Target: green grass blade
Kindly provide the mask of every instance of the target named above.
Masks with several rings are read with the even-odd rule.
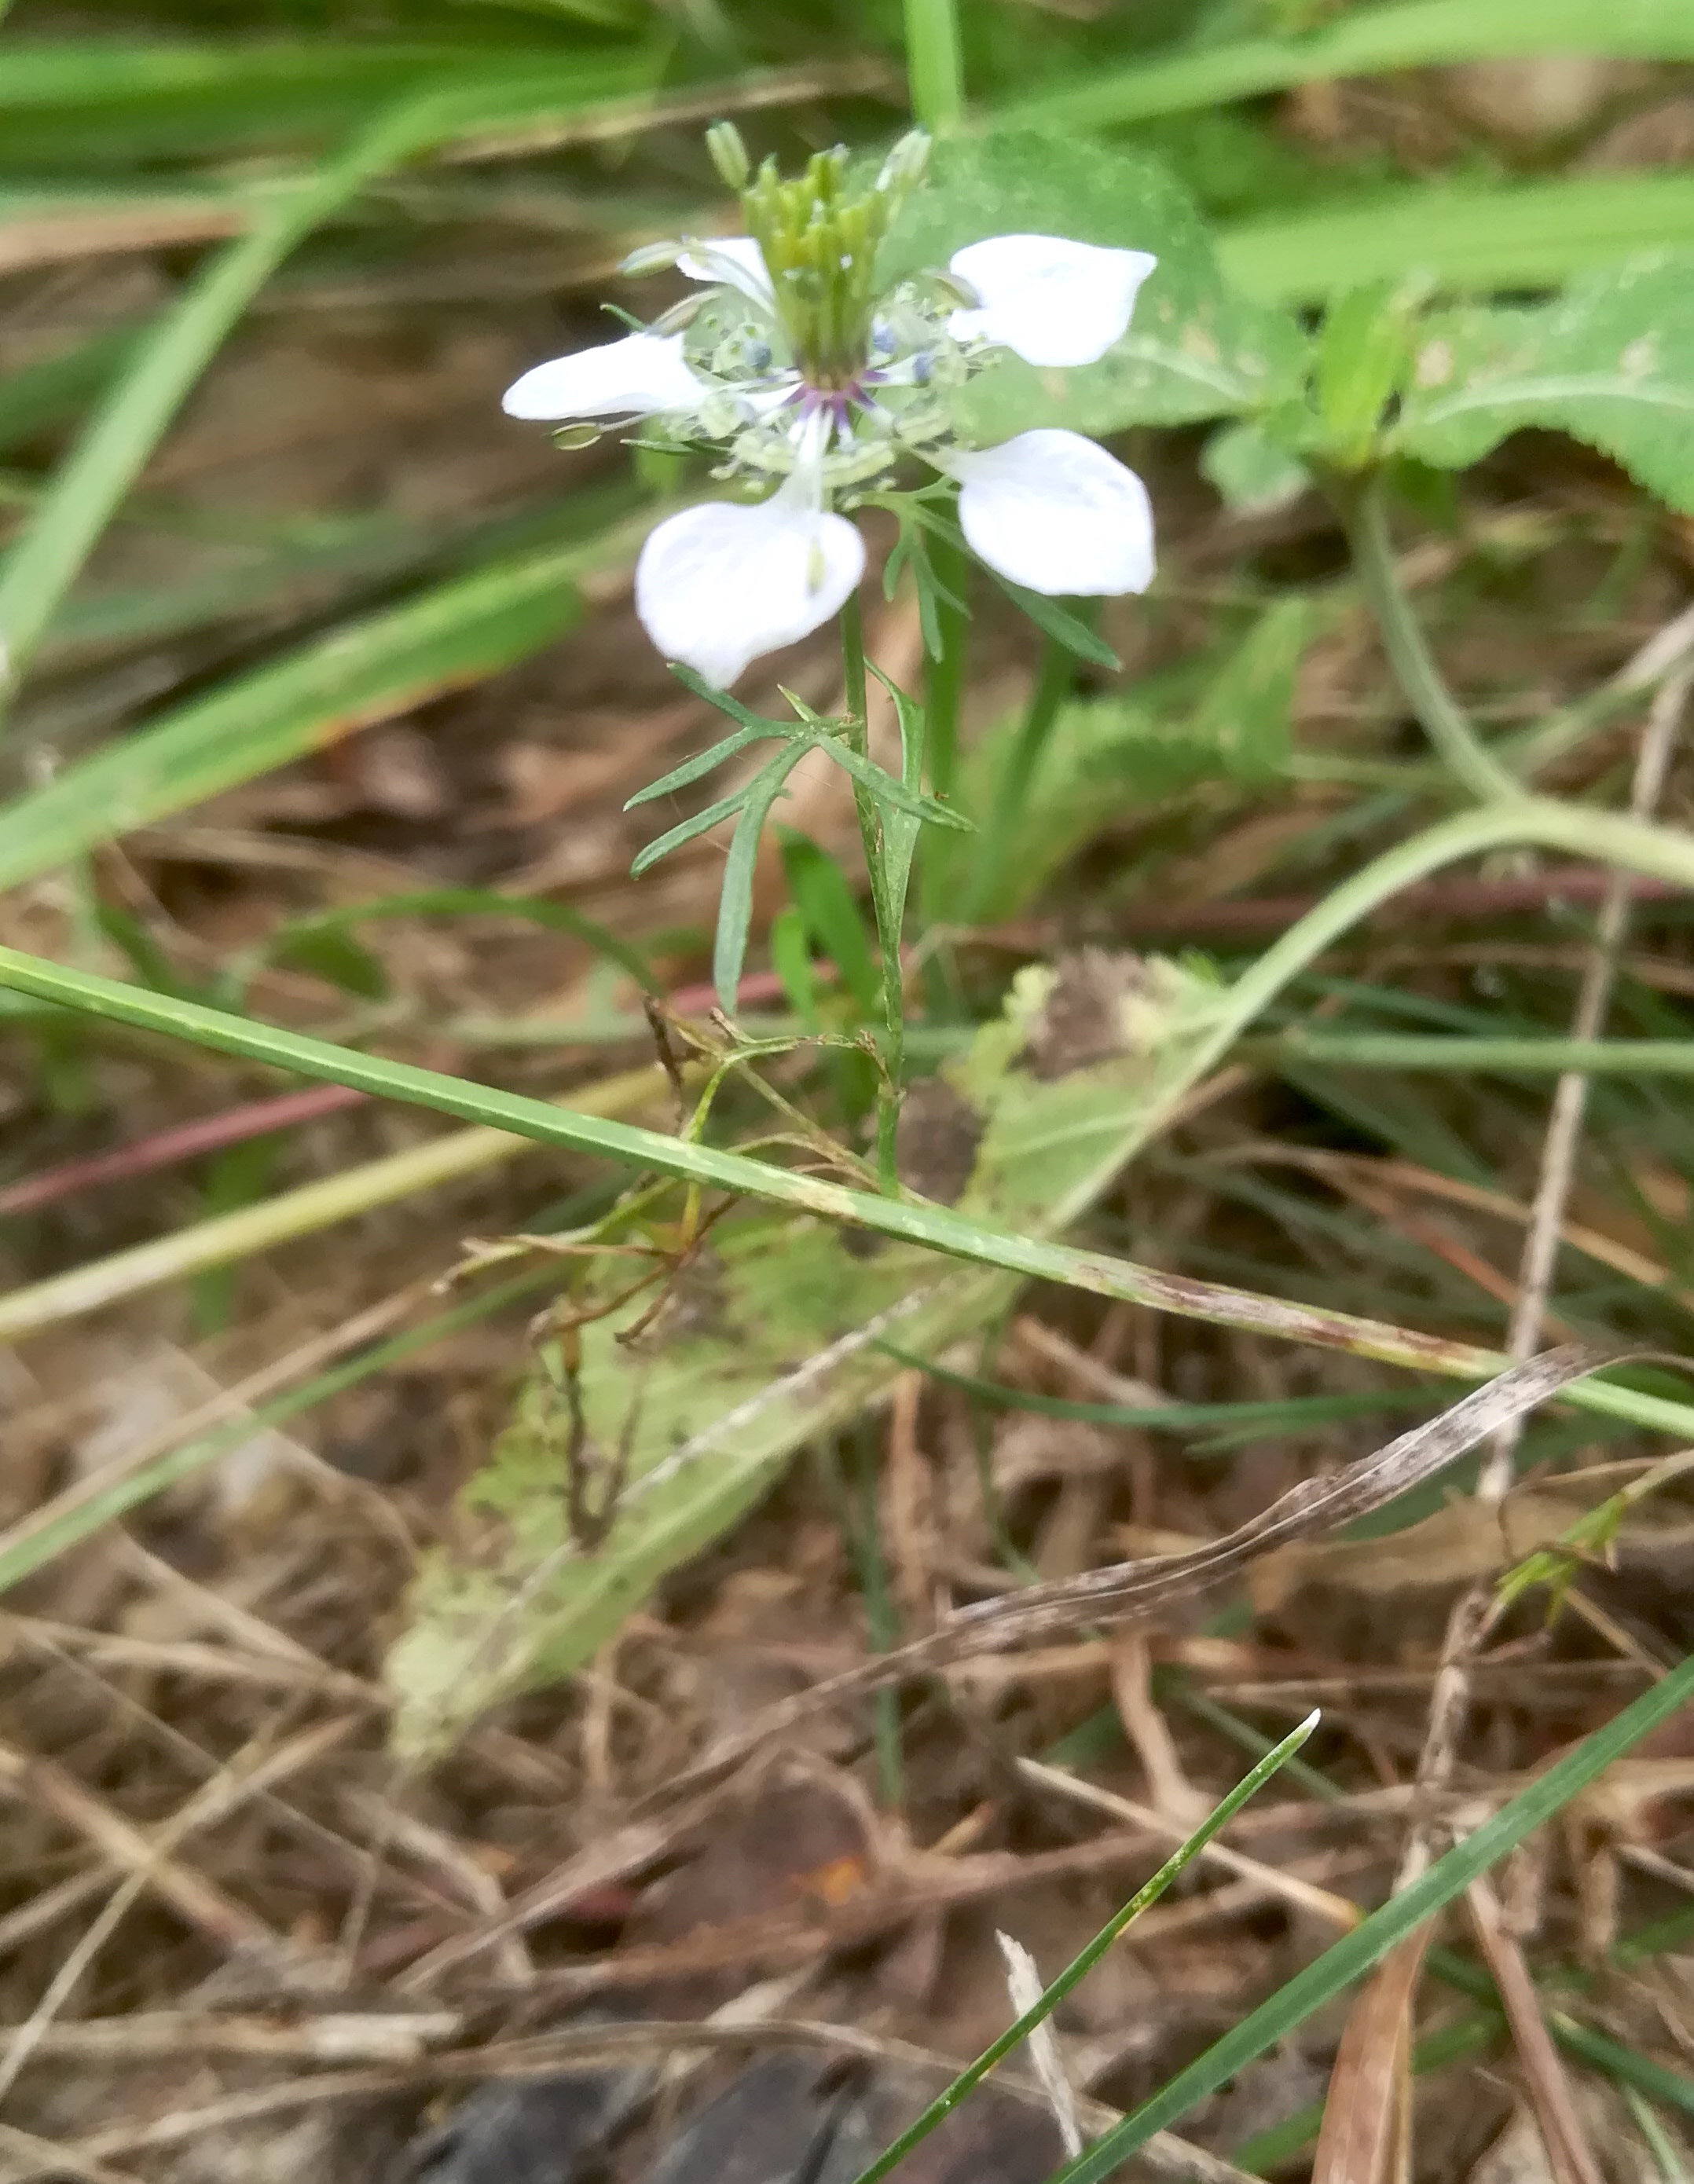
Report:
[[[1288,1033],[1265,1045],[1269,1058],[1329,1067],[1401,1071],[1516,1072],[1578,1072],[1608,1075],[1685,1077],[1694,1074],[1694,1040],[1575,1040],[1551,1038],[1461,1038],[1435,1034]]]
[[[1474,291],[1556,286],[1576,273],[1651,249],[1694,243],[1694,187],[1686,170],[1619,175],[1580,175],[1500,187],[1421,184],[1336,205],[1227,226],[1217,238],[1219,262],[1231,282],[1263,301],[1284,304],[1312,304],[1374,280],[1429,272],[1447,288]]]
[[[943,2090],[898,2139],[858,2176],[854,2184],[877,2184],[942,2122],[1002,2059],[1050,2016],[1056,2007],[1100,1961],[1138,1915],[1158,1899],[1244,1805],[1299,1751],[1318,1724],[1315,1712],[1273,1747],[1227,1795],[1154,1875],[1044,1990],[1039,2000]]]
[[[287,922],[264,946],[266,956],[320,936],[339,934],[364,922],[422,916],[493,916],[518,919],[572,936],[618,967],[645,993],[661,996],[663,989],[641,951],[574,906],[537,897],[473,888],[443,888],[406,892]]]
[[[0,568],[0,689],[20,677],[69,588],[184,401],[249,303],[294,246],[371,179],[415,148],[420,110],[410,104],[365,130],[351,148],[308,178],[285,187],[258,213],[249,232],[220,253],[148,336],[102,404]]]
[[[1694,1658],[1691,1658],[1559,1761],[1429,1869],[1235,2025],[1201,2056],[1050,2180],[1050,2184],[1103,2184],[1131,2153],[1301,2025],[1546,1822],[1658,1725],[1694,1697]]]
[[[71,415],[109,382],[131,360],[142,335],[134,324],[106,329],[55,354],[18,368],[0,380],[0,450],[4,450]]]
[[[1294,35],[1245,38],[1117,71],[1100,71],[1086,82],[1013,104],[995,116],[998,124],[1069,131],[1112,126],[1157,115],[1189,111],[1311,82],[1486,59],[1573,53],[1606,57],[1669,60],[1694,58],[1694,17],[1683,0],[1618,0],[1602,8],[1591,0],[1546,0],[1531,8],[1520,0],[1413,0],[1413,5],[1361,7]]]
[[[401,101],[446,89],[490,103],[489,125],[498,126],[502,109],[543,102],[554,111],[637,95],[653,83],[658,52],[653,46],[455,41],[231,39],[223,42],[135,44],[93,37],[9,44],[0,80],[1,148],[14,170],[35,179],[45,174],[86,175],[175,159],[198,163],[247,148],[299,155],[325,149]]]
[[[532,655],[566,632],[581,616],[580,581],[632,558],[655,516],[645,510],[586,543],[553,548],[440,585],[398,606],[336,630],[285,659],[245,675],[134,733],[0,809],[0,888],[17,886],[131,828],[151,823],[445,690],[464,686]]]
[[[427,88],[377,114],[348,148],[314,170],[254,192],[251,226],[198,276],[176,305],[147,334],[98,408],[0,568],[0,698],[22,672],[86,559],[187,396],[252,300],[295,247],[378,175],[442,145],[579,110],[606,94],[606,80],[555,59],[527,74],[516,68],[509,52],[466,85],[441,68],[449,88]],[[632,79],[626,62],[614,77],[616,90],[627,90]],[[339,48],[326,48],[322,58],[339,63]],[[651,59],[644,58],[639,73],[651,75]]]
[[[858,1226],[956,1257],[1156,1309],[1342,1348],[1395,1364],[1480,1380],[1504,1368],[1498,1353],[1394,1329],[1335,1311],[1310,1315],[1256,1294],[1167,1276],[1134,1262],[993,1228],[932,1203],[869,1194],[720,1149],[572,1111],[385,1057],[374,1056],[0,947],[0,984],[95,1017],[316,1079],[336,1083],[613,1162],[811,1212],[831,1222]],[[1572,1384],[1562,1397],[1585,1408],[1694,1439],[1694,1407],[1593,1377]]]
[[[1430,1397],[1416,1390],[1383,1390],[1377,1393],[1145,1406],[1094,1402],[1053,1396],[970,1375],[917,1356],[885,1339],[877,1346],[903,1365],[997,1408],[1116,1426],[1200,1434],[1222,1428],[1263,1434],[1301,1430],[1315,1424],[1427,1406]]]

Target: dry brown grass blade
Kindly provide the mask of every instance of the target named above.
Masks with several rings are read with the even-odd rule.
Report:
[[[1603,2175],[1580,2120],[1565,2067],[1542,2016],[1540,2002],[1520,1948],[1507,1927],[1502,1906],[1489,1880],[1483,1879],[1473,1883],[1466,1897],[1472,1925],[1501,1997],[1523,2072],[1529,2101],[1557,2184],[1604,2184]]]
[[[462,2033],[464,2017],[458,2010],[365,2012],[326,2008],[321,2015],[302,2014],[310,2005],[304,1997],[293,1999],[287,2014],[226,2014],[190,2008],[162,2010],[53,2023],[42,2028],[34,2044],[36,2056],[71,2059],[84,2064],[147,2069],[161,2059],[219,2056],[319,2064],[389,2064],[398,2066],[417,2061]],[[0,2027],[0,2041],[15,2038],[21,2026]]]
[[[1434,1171],[1399,1158],[1254,1141],[1229,1150],[1226,1156],[1231,1162],[1290,1166],[1323,1177],[1350,1194],[1356,1179],[1390,1192],[1409,1190],[1522,1225],[1531,1218],[1532,1207],[1511,1195]],[[1686,1309],[1694,1310],[1694,1291],[1674,1285],[1671,1269],[1664,1263],[1582,1222],[1568,1219],[1561,1226],[1561,1240],[1568,1246],[1647,1288],[1659,1290]]]
[[[1200,1854],[1201,1860],[1230,1871],[1239,1878],[1259,1884],[1269,1897],[1312,1914],[1339,1931],[1351,1930],[1364,1915],[1352,1901],[1283,1868],[1246,1856],[1217,1838],[1206,1842]],[[1103,1787],[1034,1759],[1021,1757],[1015,1764],[1021,1777],[1035,1786],[1180,1846],[1192,1830],[1183,1823]]]
[[[47,2028],[135,1900],[151,1886],[183,1915],[213,1914],[235,1943],[271,1965],[301,1959],[295,1947],[214,1886],[176,1862],[170,1855],[187,1838],[229,1816],[271,1783],[311,1765],[341,1741],[358,1723],[355,1716],[316,1724],[269,1750],[264,1736],[223,1768],[149,1841],[76,1786],[48,1763],[35,1763],[36,1781],[47,1774],[59,1779],[54,1790],[61,1818],[80,1813],[86,1825],[98,1828],[109,1857],[129,1868],[107,1903],[65,1958],[29,2020],[15,2031],[0,2062],[0,2099],[8,2092]]]
[[[68,2154],[64,2149],[10,2123],[0,2122],[0,2147],[16,2156],[20,2165],[8,2169],[4,2184],[15,2184],[19,2178],[43,2175],[76,2178],[80,2184],[139,2184],[130,2172],[120,2170],[86,2157]]]
[[[1457,1599],[1450,1614],[1415,1775],[1420,1802],[1403,1852],[1396,1888],[1409,1886],[1431,1864],[1439,1833],[1433,1802],[1452,1782],[1469,1707],[1471,1665],[1500,1612],[1500,1598],[1488,1584],[1476,1581]],[[1549,1322],[1548,1301],[1560,1249],[1586,1103],[1587,1079],[1568,1072],[1559,1078],[1552,1104],[1517,1276],[1507,1346],[1514,1358],[1527,1358]],[[1594,2170],[1526,1974],[1501,1921],[1472,1906],[1479,1934],[1494,1943],[1494,1969],[1521,1981],[1512,2024],[1535,2098],[1536,2116],[1560,2184],[1591,2184]],[[1631,886],[1626,875],[1613,873],[1607,881],[1595,945],[1584,973],[1572,1024],[1573,1037],[1587,1039],[1601,1034],[1609,1007],[1616,962],[1627,928]],[[1630,803],[1637,816],[1652,811],[1663,785],[1694,672],[1686,666],[1674,670],[1654,699],[1637,759]],[[1490,1431],[1474,1500],[1481,1513],[1497,1515],[1513,1479],[1516,1451],[1527,1411],[1520,1408],[1502,1417]],[[1417,1969],[1413,1964],[1395,2037],[1395,2053],[1407,2053]],[[1373,2038],[1362,2032],[1374,2083],[1385,2064],[1385,2030],[1377,2026]],[[1319,2184],[1351,2184],[1350,2172],[1339,2168]],[[1373,2138],[1364,2151],[1381,2161],[1386,2137]]]
[[[668,1854],[710,1809],[710,1801],[700,1801],[669,1814],[664,1819],[638,1819],[589,1845],[510,1903],[499,1918],[444,1942],[408,1969],[397,1983],[397,1992],[411,1994],[427,1990],[443,1973],[566,1908],[573,1901],[608,1883],[624,1880]]]
[[[1406,2099],[1408,2090],[1411,2012],[1429,1936],[1426,1927],[1384,1959],[1351,2010],[1333,2068],[1312,2175],[1312,2184],[1386,2184],[1401,2164],[1406,2127]]]
[[[182,2144],[215,2130],[314,2106],[326,2100],[376,2097],[420,2084],[449,2084],[544,2077],[597,2061],[670,2057],[677,2052],[784,2048],[829,2051],[901,2067],[944,2082],[956,2073],[957,2060],[918,2045],[864,2029],[805,2020],[766,2020],[755,2024],[670,2020],[571,2026],[489,2047],[446,2051],[404,2066],[327,2073],[235,2093],[197,2109],[103,2131],[53,2153],[53,2161],[20,2169],[14,2184],[59,2173],[90,2174],[108,2156]],[[1140,2160],[1151,2173],[1180,2184],[1251,2184],[1243,2170],[1169,2132],[1160,2132],[1140,2151]],[[1045,2105],[1039,2082],[1013,2064],[1003,2067],[994,2081],[1000,2090],[1030,2105]],[[1078,2095],[1078,2117],[1091,2131],[1101,2131],[1120,2120],[1117,2109]]]
[[[1512,1368],[1432,1419],[1329,1477],[1301,1481],[1234,1532],[1190,1552],[1118,1564],[965,1608],[928,1636],[828,1680],[764,1712],[657,1795],[663,1801],[703,1788],[762,1744],[798,1725],[822,1707],[853,1700],[978,1654],[1006,1650],[1026,1639],[1048,1637],[1101,1620],[1139,1624],[1157,1621],[1175,1607],[1234,1580],[1259,1557],[1289,1542],[1317,1538],[1383,1507],[1438,1474],[1488,1437],[1613,1357],[1583,1346],[1571,1344]]]
[[[132,1876],[145,1876],[146,1884],[186,1923],[224,1952],[274,1953],[280,1944],[271,1929],[212,1882],[159,1852],[155,1842],[52,1761],[33,1757],[8,1744],[0,1744],[0,1781],[11,1795],[38,1804],[64,1827],[92,1843],[109,1866]]]

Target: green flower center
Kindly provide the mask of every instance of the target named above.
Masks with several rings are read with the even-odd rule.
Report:
[[[870,187],[849,192],[847,153],[843,147],[816,153],[799,177],[785,181],[768,158],[739,193],[748,231],[759,243],[772,282],[777,315],[804,379],[819,391],[840,391],[854,386],[868,365],[876,301],[875,266],[878,247],[922,166],[928,141],[916,136],[903,141]]]

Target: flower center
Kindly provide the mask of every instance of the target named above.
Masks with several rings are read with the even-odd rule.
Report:
[[[916,135],[902,141],[869,187],[850,189],[847,153],[841,147],[814,155],[800,176],[785,181],[768,159],[740,192],[748,231],[758,241],[772,282],[776,311],[804,382],[822,396],[854,393],[872,361],[877,251],[906,193],[920,176],[928,143]]]

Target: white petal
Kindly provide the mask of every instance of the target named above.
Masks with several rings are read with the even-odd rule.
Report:
[[[981,308],[957,311],[949,320],[955,338],[979,338],[1006,347],[1037,367],[1073,367],[1096,361],[1127,331],[1139,289],[1158,261],[1143,252],[1099,247],[1059,237],[1019,234],[991,238],[967,246],[953,255],[950,270],[978,293]]]
[[[751,237],[708,237],[679,256],[677,266],[688,277],[697,281],[733,287],[756,303],[770,309],[774,304],[774,288],[759,243]]]
[[[689,509],[659,525],[649,537],[638,563],[635,594],[638,613],[651,640],[664,656],[690,666],[715,686],[727,688],[752,660],[811,633],[836,615],[855,588],[864,567],[864,544],[855,526],[841,515],[816,511],[785,491],[755,508],[715,504]]]
[[[994,448],[950,455],[946,466],[962,482],[958,507],[961,529],[974,554],[998,573],[1029,589],[1050,595],[1099,595],[1142,592],[1154,574],[1153,526],[1150,499],[1140,478],[1095,443],[1069,431],[1039,429],[1023,433]]]
[[[523,419],[554,421],[574,418],[645,415],[694,407],[708,390],[683,359],[682,336],[664,337],[642,332],[542,364],[525,373],[505,392],[502,405],[507,415]]]

